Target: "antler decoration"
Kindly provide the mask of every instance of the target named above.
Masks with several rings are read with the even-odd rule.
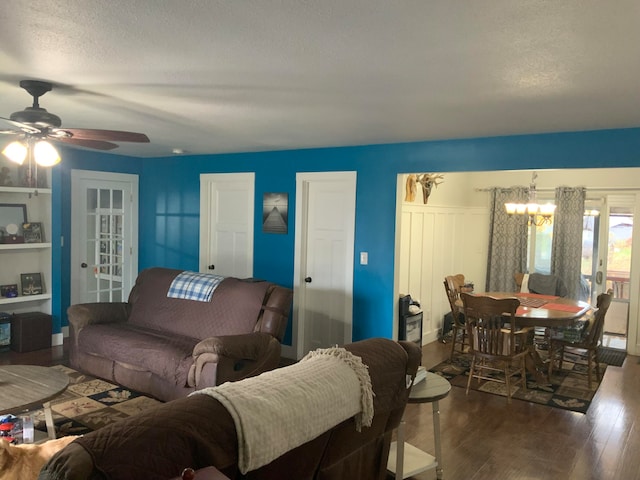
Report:
[[[427,204],[431,191],[434,186],[437,187],[441,183],[443,183],[444,176],[441,174],[425,174],[417,175],[417,182],[421,184],[423,191],[423,198],[424,204]]]
[[[417,192],[417,178],[416,174],[409,174],[406,181],[405,200],[407,202],[414,202]]]

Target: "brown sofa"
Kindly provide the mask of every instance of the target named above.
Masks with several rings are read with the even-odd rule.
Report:
[[[396,342],[387,339],[375,338],[346,345],[345,349],[359,357],[368,368],[373,392],[373,424],[357,432],[353,418],[343,421],[306,443],[294,448],[267,464],[243,475],[239,473],[238,440],[234,420],[222,403],[208,395],[195,395],[169,402],[143,413],[104,427],[78,439],[57,454],[43,467],[38,480],[112,480],[142,478],[147,480],[168,479],[177,476],[186,467],[198,469],[213,465],[232,480],[280,480],[285,479],[308,480],[383,480],[386,476],[386,468],[392,432],[399,425],[408,397],[407,378],[414,378],[421,356],[420,348],[413,342]],[[267,374],[276,375],[289,367],[284,367]]]
[[[168,290],[180,270],[155,267],[141,271],[126,303],[97,303],[73,305],[68,310],[70,330],[70,363],[73,368],[153,396],[164,401],[184,397],[195,390],[259,374],[277,367],[280,360],[281,345],[292,301],[292,290],[269,282],[226,278],[215,289],[209,302],[167,297]]]

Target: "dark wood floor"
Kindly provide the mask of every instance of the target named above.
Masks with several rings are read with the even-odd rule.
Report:
[[[608,367],[602,383],[587,413],[581,414],[516,400],[508,406],[504,397],[471,391],[467,397],[463,388],[453,387],[448,397],[440,401],[444,478],[448,480],[556,480],[640,480],[640,357],[628,355],[622,367]],[[405,413],[407,442],[431,453],[434,449],[431,404],[409,404]],[[423,347],[423,365],[429,368],[446,359],[450,345],[436,342]],[[423,480],[435,478],[435,475],[426,472],[412,478]]]
[[[4,352],[0,352],[0,365],[18,364],[29,365],[38,365],[49,366],[61,364],[68,365],[68,350],[66,345],[64,346],[56,346],[49,349],[38,350],[32,352],[18,353],[10,350]]]
[[[640,357],[627,356],[623,367],[608,367],[603,381],[587,413],[581,414],[515,400],[508,406],[504,398],[472,391],[466,396],[463,388],[453,387],[449,396],[440,401],[444,480],[640,480]],[[405,413],[407,441],[428,452],[433,452],[432,408],[430,404],[409,404]],[[68,364],[67,348],[60,346],[29,353],[0,352],[0,364],[36,364],[45,365]],[[423,365],[429,368],[446,359],[449,346],[436,342],[423,347]],[[412,478],[422,480],[435,478],[433,472],[426,472]]]

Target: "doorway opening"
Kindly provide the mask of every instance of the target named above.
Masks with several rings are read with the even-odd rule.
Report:
[[[608,196],[598,199],[588,199],[583,224],[582,273],[591,303],[595,304],[598,295],[609,290],[613,290],[613,300],[605,318],[603,346],[626,351],[627,346],[630,294],[631,265],[634,215],[634,198],[630,196]]]

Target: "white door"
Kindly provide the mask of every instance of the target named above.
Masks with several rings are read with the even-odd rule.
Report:
[[[356,178],[356,172],[328,172],[324,173],[297,173],[296,212],[296,242],[294,290],[294,326],[293,337],[297,344],[298,359],[311,350],[349,343],[352,335],[352,311]]]
[[[93,302],[126,302],[138,272],[138,175],[91,171],[73,170],[71,176],[72,185],[71,291],[71,304]]]
[[[633,293],[632,262],[633,228],[636,199],[635,195],[612,195],[603,197],[589,206],[597,208],[598,214],[586,215],[583,236],[583,273],[590,287],[591,302],[594,306],[598,295],[612,288],[613,299],[605,318],[604,333],[607,337],[605,346],[625,350],[627,346],[627,336],[630,323],[630,307]]]
[[[229,174],[201,174],[200,179],[200,249],[199,268],[202,273],[208,271],[218,275],[241,278],[253,277],[254,204],[254,173],[231,173]]]

